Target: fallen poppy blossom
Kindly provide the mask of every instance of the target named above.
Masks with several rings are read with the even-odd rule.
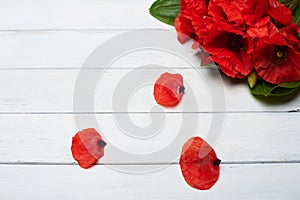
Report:
[[[180,165],[183,176],[185,180],[191,187],[202,190],[207,190],[211,188],[216,182],[218,180],[221,160],[218,159],[216,154],[212,147],[200,137],[193,137],[188,140],[183,146],[181,155],[180,160]]]
[[[94,129],[93,128],[89,128],[78,132],[72,139],[72,144],[71,149],[73,157],[78,163],[81,168],[87,169],[93,166],[98,160],[104,156],[104,148],[106,145],[99,133]]]
[[[177,105],[181,100],[185,90],[185,88],[183,84],[183,78],[180,74],[176,74],[164,73],[159,77],[155,83],[154,88],[154,96],[157,103],[163,106],[169,107],[173,107]]]

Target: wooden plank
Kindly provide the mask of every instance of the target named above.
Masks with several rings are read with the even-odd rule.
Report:
[[[121,30],[98,30],[96,31],[28,31],[22,32],[16,31],[0,32],[0,43],[2,44],[0,47],[0,69],[20,69],[24,68],[35,69],[54,68],[52,69],[67,68],[80,68],[91,52],[106,41],[113,40],[114,37],[126,32],[128,31]],[[191,66],[181,59],[169,53],[159,50],[151,50],[141,50],[133,52],[126,56],[120,57],[116,65],[112,65],[111,67],[122,68],[132,68],[154,62],[158,64],[166,65],[170,67],[187,67],[191,68]],[[176,36],[175,32],[171,32],[172,36],[171,40],[173,45],[177,45],[179,49],[185,47],[188,52],[189,50],[192,57],[194,53],[191,49],[191,42],[183,46],[176,41]],[[123,45],[127,45],[126,42],[130,42],[125,40]],[[97,66],[97,68],[102,67],[106,67],[104,66]]]
[[[88,112],[149,112],[152,108],[161,109],[156,103],[153,96],[153,84],[159,75],[167,71],[164,69],[143,69],[130,71],[130,69],[113,69],[105,71],[99,80],[98,84],[91,85],[87,85],[92,78],[96,76],[99,71],[93,70],[87,70],[87,77],[84,82],[77,83],[82,89],[75,90],[76,79],[78,75],[78,70],[19,70],[15,71],[7,70],[2,70],[0,74],[0,112],[74,112],[73,106],[76,107],[75,111]],[[199,74],[192,69],[170,69],[169,72],[177,73],[181,73],[185,80],[186,91],[180,106],[170,109],[163,109],[168,112],[221,112],[252,111],[256,112],[267,111],[285,111],[294,110],[299,108],[300,97],[299,95],[288,102],[283,101],[271,104],[260,101],[252,96],[245,82],[234,82],[227,78],[223,78],[222,82],[218,77],[218,72],[215,70],[201,70]],[[95,93],[84,93],[96,85]],[[94,98],[94,108],[89,108]],[[78,106],[78,102],[81,103],[88,102],[88,103]],[[85,94],[77,95],[79,90]],[[113,103],[118,105],[113,107]],[[122,99],[118,99],[121,95]]]
[[[98,124],[94,124],[90,119],[91,115],[81,115],[82,118],[77,127],[73,115],[0,115],[1,127],[2,132],[0,136],[0,162],[5,163],[20,163],[24,162],[53,163],[75,163],[72,157],[70,149],[72,136],[79,130],[89,127],[96,127],[101,133],[109,144],[106,148],[106,152],[104,158],[100,161],[103,163],[176,163],[180,154],[183,143],[190,137],[198,135],[209,140],[214,147],[220,158],[225,162],[259,162],[264,161],[273,162],[300,161],[300,155],[299,123],[300,115],[296,113],[268,114],[264,113],[254,114],[241,114],[234,113],[230,114],[226,114],[224,122],[216,121],[211,117],[222,118],[221,114],[214,115],[210,114],[166,114],[164,126],[156,125],[161,130],[153,133],[157,135],[148,138],[141,134],[148,132],[152,120],[158,119],[162,119],[162,114],[154,114],[153,118],[148,114],[129,114],[135,126],[147,128],[143,129],[129,129],[133,127],[128,125],[124,126],[117,123],[121,118],[127,115],[121,114],[114,115],[106,114],[96,116]],[[220,132],[211,132],[219,130],[217,128],[222,128]],[[213,140],[213,135],[218,140]],[[196,125],[192,122],[197,120]],[[190,120],[187,122],[183,120]]]
[[[0,29],[8,30],[33,29],[113,29],[144,28],[151,28],[168,27],[170,26],[164,25],[151,17],[148,10],[153,0],[142,0],[123,1],[113,0],[109,1],[103,0],[91,0],[82,2],[77,0],[73,1],[68,0],[56,1],[49,1],[45,0],[41,1],[27,0],[23,1],[21,0],[17,1],[1,1],[0,6]]]
[[[20,166],[0,165],[1,185],[0,190],[2,199],[16,200],[21,198],[25,200],[40,199],[48,200],[53,199],[76,200],[83,199],[119,199],[186,199],[208,199],[212,200],[223,199],[238,199],[251,200],[255,199],[272,200],[292,200],[297,199],[300,195],[299,187],[300,183],[300,164],[270,164],[266,165],[222,165],[221,172],[219,180],[211,190],[207,191],[201,191],[190,188],[184,181],[178,165],[173,165],[165,169],[149,174],[144,174],[136,175],[124,173],[119,173],[109,168],[109,166],[97,166],[89,170],[84,171],[77,166]],[[130,166],[139,168],[148,166]]]
[[[0,32],[0,40],[3,45],[0,47],[1,65],[0,63],[1,68],[59,68],[59,67],[64,68],[80,67],[91,52],[99,45],[106,40],[118,33],[123,33],[120,31],[100,31],[95,33],[93,32],[64,32],[48,31],[44,32],[38,31],[34,32]]]

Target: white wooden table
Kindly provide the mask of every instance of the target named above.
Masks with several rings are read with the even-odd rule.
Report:
[[[0,194],[0,200],[31,199],[118,199],[239,199],[300,199],[300,112],[291,112],[300,108],[300,95],[283,104],[267,104],[254,98],[249,92],[246,84],[233,82],[223,76],[224,81],[215,81],[214,85],[224,84],[225,98],[225,112],[214,112],[209,105],[209,98],[199,89],[195,94],[199,100],[199,110],[189,110],[189,93],[183,98],[182,105],[187,105],[187,110],[173,109],[167,110],[167,124],[161,137],[154,137],[145,141],[135,141],[117,136],[123,133],[114,125],[113,115],[129,115],[134,122],[140,126],[147,126],[151,120],[149,116],[149,105],[154,105],[151,88],[147,87],[132,100],[127,110],[119,110],[117,114],[111,107],[112,89],[114,82],[121,78],[133,68],[147,60],[172,66],[178,72],[184,75],[186,81],[203,81],[194,76],[194,69],[185,66],[170,57],[153,52],[128,56],[105,73],[105,77],[113,83],[105,88],[100,88],[95,96],[99,100],[95,105],[97,119],[101,122],[103,133],[110,141],[131,152],[147,152],[162,148],[174,135],[181,116],[198,116],[200,122],[196,132],[203,138],[210,127],[212,115],[225,115],[225,119],[219,139],[215,145],[215,149],[222,161],[220,179],[210,191],[198,191],[191,188],[183,181],[177,159],[173,160],[130,160],[125,157],[115,160],[105,155],[107,163],[97,165],[89,170],[82,170],[74,161],[70,153],[71,138],[79,130],[74,121],[73,94],[77,75],[83,63],[92,51],[102,43],[119,34],[132,29],[171,29],[154,19],[147,12],[153,0],[133,0],[129,1],[109,0],[89,0],[85,1],[69,0],[54,1],[46,0],[0,0],[0,7]],[[114,169],[130,167],[131,172],[142,169],[165,167],[154,172],[136,175],[132,173],[121,173]],[[139,69],[146,74],[149,70],[158,71],[162,69]],[[209,74],[211,69],[201,69],[204,74]],[[113,133],[118,135],[110,138],[107,133]],[[85,117],[94,113],[81,113]],[[177,151],[179,157],[181,145]]]

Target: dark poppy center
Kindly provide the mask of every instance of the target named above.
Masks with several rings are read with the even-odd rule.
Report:
[[[275,47],[274,45],[273,52],[273,62],[278,65],[282,64],[286,59],[287,57],[287,47],[285,46],[280,46],[276,45]]]
[[[286,52],[287,50],[286,46],[275,46],[273,52],[275,58],[279,59],[283,59],[285,58],[287,53]]]
[[[103,147],[106,146],[107,143],[101,140],[98,140],[97,142],[99,147]]]
[[[216,159],[215,161],[214,159],[213,165],[215,166],[219,166],[221,162],[221,160],[220,159]]]
[[[185,91],[185,87],[184,86],[180,86],[178,89],[178,94],[180,94],[184,92]]]
[[[242,36],[240,35],[232,34],[232,32],[229,36],[229,47],[232,51],[236,52],[240,51],[241,48],[243,48],[242,40]]]

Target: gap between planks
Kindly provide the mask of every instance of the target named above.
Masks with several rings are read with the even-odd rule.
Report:
[[[81,68],[75,67],[72,68],[68,67],[39,67],[23,67],[25,68],[13,67],[15,68],[9,67],[11,68],[0,68],[1,71],[38,71],[49,70],[55,71],[64,70],[77,71],[81,70]],[[165,68],[155,67],[141,67],[137,68],[127,67],[117,67],[109,68],[109,69],[106,67],[99,67],[97,68],[84,68],[84,70],[89,70],[93,71],[102,70],[124,70],[126,69],[143,70],[147,69],[152,70],[166,69]],[[186,69],[191,69],[196,70],[192,67],[173,67],[169,69],[171,69],[175,70]],[[199,68],[199,70],[212,70],[212,68],[208,67],[206,68]]]
[[[268,114],[288,113],[300,113],[300,109],[292,109],[294,110],[280,111],[226,111],[222,112],[220,111],[210,112],[206,111],[200,112],[202,111],[194,112],[190,112],[186,111],[180,112],[144,112],[140,111],[132,112],[46,112],[48,111],[42,112],[0,112],[0,115],[74,115],[72,114],[81,115],[89,115],[93,114],[98,115],[125,114],[152,114],[201,114],[263,114],[270,113]]]
[[[176,29],[174,28],[114,28],[80,28],[51,28],[47,29],[0,29],[0,33],[3,32],[23,32],[27,33],[44,32],[93,32],[98,33],[96,32],[115,31],[124,31],[143,30],[152,30],[169,31],[173,31]]]
[[[221,162],[221,165],[245,165],[270,164],[300,164],[300,160],[292,160],[288,161],[227,161]],[[60,162],[0,162],[0,165],[38,165],[47,166],[47,165],[51,166],[55,165],[62,166],[75,166],[79,164],[75,163],[71,163],[65,162],[66,163]],[[179,163],[177,162],[169,162],[171,163],[165,162],[145,163],[128,163],[124,162],[126,163],[98,163],[94,165],[99,165],[103,166],[108,165],[116,166],[121,165],[131,165],[136,166],[147,165],[151,166],[152,165],[179,165]]]

